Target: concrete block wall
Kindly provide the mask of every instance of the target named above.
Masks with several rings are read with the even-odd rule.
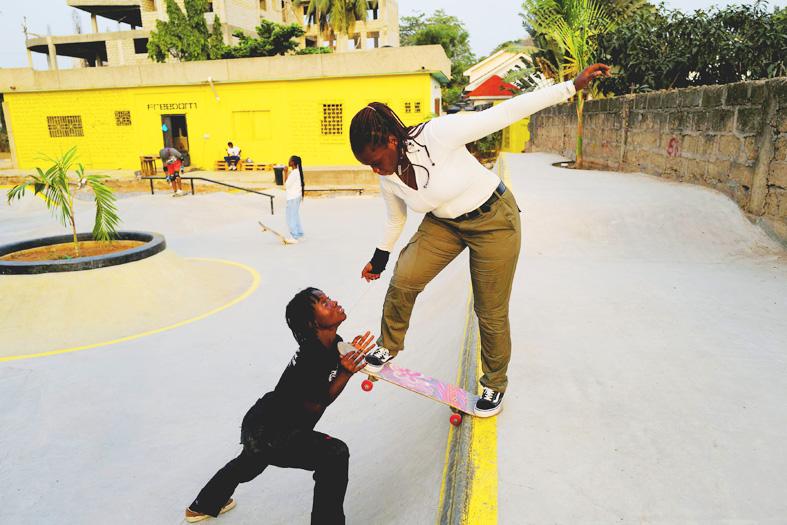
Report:
[[[787,243],[787,77],[767,80],[663,91],[588,101],[585,106],[583,142],[584,159],[590,166],[625,171],[638,171],[674,180],[701,184],[721,191],[733,198],[750,217],[783,241]],[[531,117],[528,151],[548,151],[574,158],[576,139],[576,110],[572,102],[545,109]]]

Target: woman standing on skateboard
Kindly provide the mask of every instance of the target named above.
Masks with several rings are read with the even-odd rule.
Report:
[[[381,191],[387,210],[387,220],[382,241],[360,275],[368,281],[378,279],[404,226],[408,208],[426,214],[418,230],[400,253],[384,302],[379,347],[366,356],[369,370],[377,370],[404,349],[404,339],[417,296],[440,271],[467,247],[470,251],[470,267],[475,309],[479,322],[483,376],[479,379],[484,390],[476,406],[476,415],[486,417],[498,414],[507,385],[507,369],[510,358],[509,302],[521,241],[519,209],[514,197],[497,175],[484,167],[467,150],[465,145],[506,127],[542,109],[566,100],[598,77],[609,74],[609,66],[596,63],[582,71],[576,79],[518,96],[482,112],[441,117],[407,128],[389,107],[379,102],[371,103],[356,114],[350,126],[350,139],[354,157],[380,175]]]
[[[354,351],[341,356],[336,345],[342,340],[337,334],[337,328],[346,318],[343,308],[318,289],[308,288],[295,295],[286,308],[286,320],[300,346],[283,373],[275,389],[259,399],[244,417],[241,428],[242,452],[214,475],[185,512],[186,521],[194,523],[233,509],[236,503],[231,497],[238,485],[252,480],[262,473],[268,465],[314,471],[315,484],[311,520],[312,524],[341,525],[345,523],[343,504],[348,481],[348,466],[349,452],[345,442],[313,430],[325,410],[340,394],[353,374],[365,366],[364,356],[373,346],[373,336],[368,333],[353,340]]]

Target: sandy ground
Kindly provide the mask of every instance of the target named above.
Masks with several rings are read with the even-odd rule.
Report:
[[[783,250],[747,221],[731,200],[713,191],[641,175],[560,170],[549,166],[555,155],[507,155],[505,165],[524,216],[525,241],[512,298],[513,357],[504,411],[498,419],[499,523],[779,523],[787,513],[787,452],[783,444],[787,426],[787,259]],[[340,332],[347,337],[379,325],[379,313],[390,272],[370,286],[357,277],[379,237],[384,210],[378,196],[307,200],[302,210],[306,240],[299,245],[283,247],[272,234],[259,232],[257,219],[283,227],[283,199],[278,197],[276,216],[268,215],[267,200],[250,195],[212,193],[174,200],[167,195],[126,195],[118,202],[125,229],[161,231],[176,256],[217,258],[248,265],[260,275],[259,288],[244,301],[199,321],[132,341],[49,357],[0,363],[0,523],[29,524],[181,523],[183,509],[212,474],[239,451],[238,430],[244,411],[275,383],[296,347],[284,321],[284,305],[303,286],[316,285],[343,303],[350,316]],[[448,430],[446,408],[385,384],[366,394],[355,377],[316,428],[345,440],[351,451],[350,482],[345,508],[349,523],[411,524],[435,522]],[[420,296],[402,364],[445,379],[455,378],[469,288],[466,253],[450,265]],[[221,524],[308,523],[313,482],[308,472],[272,468],[235,492],[239,507],[219,519]],[[0,243],[62,233],[37,200],[27,199],[10,207],[0,202]],[[176,264],[170,278],[154,282],[177,300],[181,290],[200,285],[181,278]],[[44,316],[6,333],[47,332]],[[93,209],[81,201],[78,222],[89,228]],[[419,221],[413,215],[399,244],[403,245]],[[122,304],[115,305],[119,326],[129,322]],[[63,336],[50,330],[50,343]],[[89,303],[79,315],[92,315]]]

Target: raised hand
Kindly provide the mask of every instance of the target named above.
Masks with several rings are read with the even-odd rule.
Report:
[[[584,89],[589,85],[591,81],[603,76],[610,76],[610,66],[600,63],[595,63],[584,69],[574,80],[574,86],[577,91]]]

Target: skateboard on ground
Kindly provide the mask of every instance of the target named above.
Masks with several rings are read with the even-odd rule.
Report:
[[[279,239],[282,243],[283,244],[287,245],[288,243],[286,241],[287,237],[276,230],[264,224],[260,221],[257,222],[260,226],[263,232],[265,231],[269,231],[279,238]]]
[[[364,391],[368,392],[372,390],[374,381],[380,379],[449,406],[453,413],[449,420],[452,425],[459,426],[463,418],[462,413],[474,416],[474,409],[479,397],[457,386],[406,368],[397,366],[392,363],[387,363],[377,372],[371,372],[363,369],[359,372],[365,374],[369,377],[362,382],[361,386]],[[348,343],[339,342],[339,351],[343,355],[356,349]]]

